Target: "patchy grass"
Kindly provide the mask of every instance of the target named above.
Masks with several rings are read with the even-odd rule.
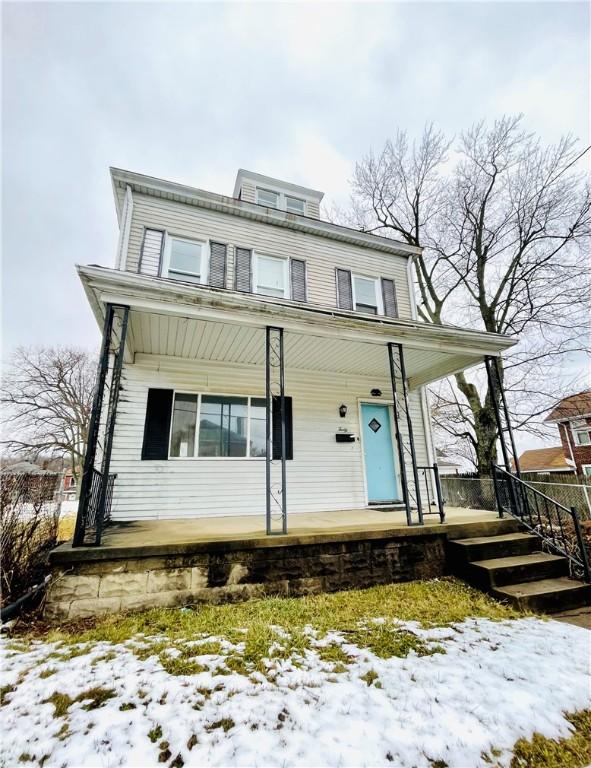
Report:
[[[359,628],[350,633],[349,637],[353,643],[359,647],[365,647],[372,651],[379,658],[406,657],[412,650],[420,656],[432,655],[433,653],[444,652],[440,646],[433,647],[421,638],[409,631],[386,624],[377,624],[373,623]]]
[[[582,768],[591,764],[591,710],[584,710],[575,714],[565,715],[575,730],[572,735],[567,738],[555,741],[536,733],[531,740],[520,739],[514,746],[511,768]]]
[[[161,739],[163,734],[161,725],[157,725],[148,732],[148,737],[152,743],[156,743]]]
[[[211,724],[206,726],[206,730],[210,732],[217,729],[221,729],[225,732],[227,732],[236,725],[232,718],[223,718]]]
[[[462,621],[469,617],[496,619],[516,618],[524,614],[499,603],[455,578],[431,581],[420,581],[372,587],[367,589],[291,598],[268,598],[229,605],[203,605],[193,609],[156,609],[140,613],[114,614],[82,624],[73,623],[47,631],[43,639],[50,642],[59,640],[73,644],[101,641],[122,642],[142,633],[146,635],[166,635],[169,640],[212,636],[223,636],[255,645],[262,632],[268,632],[278,639],[269,626],[277,625],[293,634],[310,625],[321,631],[353,629],[360,622],[379,616],[418,621],[423,627],[440,626]],[[242,634],[245,628],[249,635]]]
[[[63,717],[67,714],[69,708],[75,701],[67,694],[55,692],[42,702],[53,704],[54,708],[53,716],[57,719]]]
[[[54,707],[54,718],[64,717],[68,712],[70,706],[76,702],[84,702],[83,709],[89,711],[96,709],[104,705],[110,699],[116,697],[116,693],[113,689],[109,689],[100,687],[94,687],[80,693],[77,697],[72,698],[67,694],[59,692],[55,692],[42,703],[51,703]]]
[[[421,656],[441,652],[440,648],[387,620],[416,621],[425,628],[461,622],[469,617],[495,619],[516,618],[524,614],[499,603],[453,578],[378,586],[367,589],[294,598],[271,598],[230,605],[207,605],[186,609],[156,609],[140,613],[120,614],[48,629],[44,640],[63,643],[47,660],[66,661],[89,652],[95,642],[121,643],[142,635],[146,638],[146,643],[127,647],[141,659],[157,656],[163,668],[172,675],[193,675],[207,670],[210,661],[207,656],[225,656],[225,663],[217,668],[218,674],[238,673],[247,676],[254,672],[266,673],[268,658],[290,658],[295,666],[302,664],[307,651],[312,650],[324,660],[334,664],[336,673],[351,661],[339,642],[317,646],[309,631],[310,626],[316,631],[316,639],[321,639],[331,630],[341,633],[347,642],[368,649],[381,658],[402,657],[414,652]],[[234,650],[223,649],[215,638],[223,638],[235,646]],[[111,661],[110,652],[94,659],[93,664]],[[36,635],[31,632],[22,636],[25,641]],[[385,618],[385,623],[375,623],[375,617]]]
[[[41,671],[39,674],[39,678],[44,679],[48,678],[54,675],[57,671],[57,669],[53,667],[51,667]]]

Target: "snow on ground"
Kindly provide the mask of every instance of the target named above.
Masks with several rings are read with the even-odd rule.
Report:
[[[591,707],[590,635],[586,630],[557,622],[530,618],[497,622],[474,618],[447,628],[423,630],[413,623],[398,624],[446,652],[381,659],[335,632],[298,658],[268,660],[266,673],[237,674],[225,668],[226,657],[243,649],[222,640],[222,653],[199,656],[200,641],[185,642],[205,670],[192,675],[168,674],[155,654],[142,660],[134,651],[149,643],[167,640],[139,637],[118,645],[95,643],[83,654],[71,657],[72,646],[35,642],[22,652],[3,640],[0,686],[12,686],[2,709],[2,765],[36,764],[47,755],[44,766],[186,766],[432,766],[435,760],[454,768],[490,766],[490,751],[494,749],[493,765],[509,766],[513,743],[538,731],[551,738],[568,736],[570,726],[561,713]],[[336,642],[352,658],[346,665],[323,661],[317,653],[329,642]],[[57,692],[76,700],[57,718],[54,704],[43,702]],[[92,701],[95,688],[105,689],[112,698]],[[169,654],[171,658],[180,653],[177,641]],[[277,629],[278,647],[285,636]]]

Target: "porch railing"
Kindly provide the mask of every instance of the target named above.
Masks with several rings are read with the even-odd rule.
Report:
[[[83,545],[99,545],[101,541],[101,534],[105,525],[110,520],[113,489],[117,474],[108,474],[105,492],[104,506],[101,510],[101,495],[103,474],[94,467],[92,471],[87,500],[84,506],[83,521],[84,538]]]
[[[507,513],[518,519],[530,531],[540,538],[544,547],[551,551],[568,559],[571,576],[591,583],[591,572],[586,544],[582,532],[578,513],[574,507],[568,508],[560,504],[515,475],[493,464],[492,471],[495,494],[499,516],[503,517]]]
[[[445,523],[445,514],[444,507],[445,501],[443,497],[438,467],[437,463],[432,465],[417,466],[420,491],[419,497],[424,504],[422,510],[423,516],[437,514],[441,523]]]

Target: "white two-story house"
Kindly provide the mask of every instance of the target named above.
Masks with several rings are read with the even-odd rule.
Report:
[[[268,533],[286,532],[290,515],[356,509],[362,524],[364,509],[402,506],[412,524],[440,509],[425,385],[500,354],[514,342],[506,338],[468,329],[428,325],[417,319],[413,287],[413,259],[420,253],[416,247],[320,219],[321,192],[243,170],[238,172],[233,193],[228,196],[113,168],[111,174],[120,234],[115,266],[84,265],[77,268],[92,310],[103,329],[103,346],[75,544],[94,534],[105,511],[113,521],[192,518],[239,515],[266,517]]]

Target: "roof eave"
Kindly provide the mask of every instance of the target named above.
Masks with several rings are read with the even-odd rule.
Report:
[[[281,312],[283,319],[282,324],[317,322],[321,325],[338,327],[350,334],[354,333],[375,340],[391,335],[427,339],[431,336],[436,344],[450,344],[464,348],[465,353],[497,356],[516,344],[517,340],[505,336],[449,326],[432,325],[416,321],[373,316],[361,317],[352,312],[318,305],[307,305],[279,299],[255,297],[224,290],[184,285],[178,282],[172,286],[170,281],[102,267],[76,265],[77,270],[98,323],[102,321],[103,313],[96,291],[104,296],[133,298],[139,302],[151,298],[167,301],[176,312],[184,305],[188,308],[214,308],[235,313],[243,312],[259,316],[268,322],[267,317]]]
[[[114,190],[118,184],[131,186],[132,190],[145,194],[149,194],[198,206],[217,210],[228,214],[256,220],[261,222],[360,246],[408,258],[418,255],[422,252],[421,248],[387,238],[313,218],[273,209],[177,183],[111,167],[110,171]]]

